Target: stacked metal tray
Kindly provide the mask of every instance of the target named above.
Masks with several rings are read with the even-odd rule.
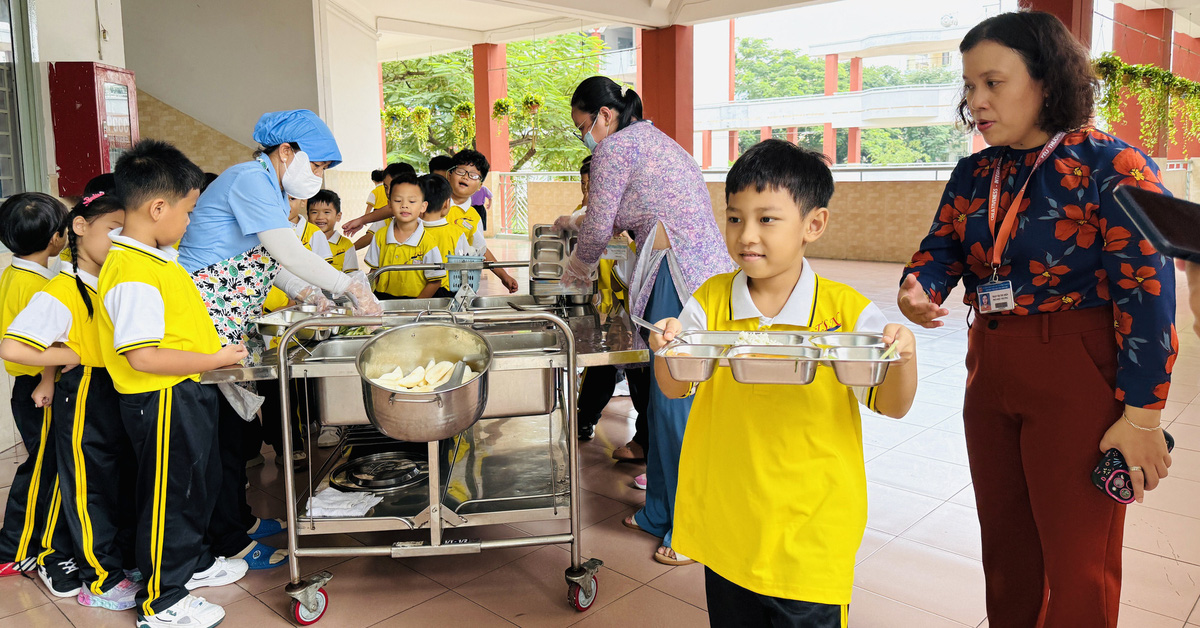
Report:
[[[561,231],[552,225],[540,224],[533,226],[530,232],[531,244],[529,268],[530,286],[530,294],[537,296],[588,295],[595,293],[595,289],[569,289],[560,282],[566,270],[567,259],[577,242],[577,237],[572,233]]]
[[[710,379],[718,367],[731,368],[733,379],[744,384],[809,384],[814,380],[818,367],[832,368],[839,382],[846,386],[871,387],[880,385],[885,379],[889,365],[900,358],[894,356],[884,357],[886,348],[881,334],[851,333],[780,332],[772,331],[750,332],[771,342],[771,344],[747,344],[739,340],[742,331],[691,331],[681,333],[676,339],[655,353],[664,359],[674,380],[688,382],[702,382]]]

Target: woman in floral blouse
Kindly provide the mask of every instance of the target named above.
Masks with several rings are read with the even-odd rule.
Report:
[[[1116,626],[1119,604],[1124,508],[1091,485],[1090,473],[1106,450],[1118,448],[1131,468],[1137,500],[1167,475],[1170,459],[1159,422],[1176,353],[1174,272],[1171,262],[1144,240],[1113,200],[1114,189],[1125,184],[1165,193],[1156,165],[1138,149],[1090,126],[1096,80],[1086,52],[1058,19],[1044,12],[1002,13],[975,26],[962,41],[965,91],[959,110],[963,123],[979,131],[992,147],[960,161],[948,183],[932,228],[907,268],[898,299],[905,317],[928,328],[940,326],[944,300],[960,279],[975,314],[968,341],[968,376],[963,418],[982,536],[989,622],[992,628],[1035,626],[1043,612],[1046,626]]]

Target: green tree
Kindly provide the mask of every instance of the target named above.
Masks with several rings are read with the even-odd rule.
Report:
[[[579,33],[571,33],[547,38],[514,42],[507,45],[507,73],[509,98],[515,104],[509,120],[510,154],[514,170],[575,170],[588,152],[575,136],[576,130],[570,116],[569,100],[576,86],[584,79],[599,73],[599,57],[604,47],[601,39]],[[468,147],[456,145],[453,129],[454,108],[461,103],[473,101],[472,52],[468,50],[403,61],[383,63],[383,84],[385,105],[411,110],[424,106],[430,113],[427,137],[417,137],[410,131],[388,141],[388,161],[402,160],[420,166],[433,156]],[[527,94],[542,98],[542,105],[533,113],[520,105]],[[476,111],[475,116],[492,116],[492,111]]]

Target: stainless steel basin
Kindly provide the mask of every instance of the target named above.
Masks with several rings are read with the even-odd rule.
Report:
[[[560,241],[547,240],[545,241],[538,241],[533,244],[532,251],[532,255],[533,259],[539,262],[559,262],[566,257],[564,243]]]
[[[380,301],[385,314],[390,313],[413,312],[431,311],[448,310],[452,300],[447,298],[439,298],[435,299],[392,299]]]
[[[549,311],[555,309],[557,300],[553,297],[537,297],[530,295],[513,295],[509,296],[482,296],[472,298],[467,307],[468,311],[511,310],[510,303],[523,308]]]

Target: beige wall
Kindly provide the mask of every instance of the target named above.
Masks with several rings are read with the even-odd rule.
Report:
[[[205,171],[219,174],[230,166],[251,159],[253,148],[237,141],[154,97],[142,89],[137,89],[137,96],[140,134],[142,138],[160,139],[172,143]]]
[[[825,235],[812,246],[809,255],[818,258],[897,262],[907,262],[931,226],[945,183],[934,181],[898,182],[840,182],[831,203],[830,225]],[[572,182],[529,183],[529,225],[553,222],[554,218],[573,211],[579,203],[579,185]],[[707,183],[717,225],[724,231],[724,182]]]

